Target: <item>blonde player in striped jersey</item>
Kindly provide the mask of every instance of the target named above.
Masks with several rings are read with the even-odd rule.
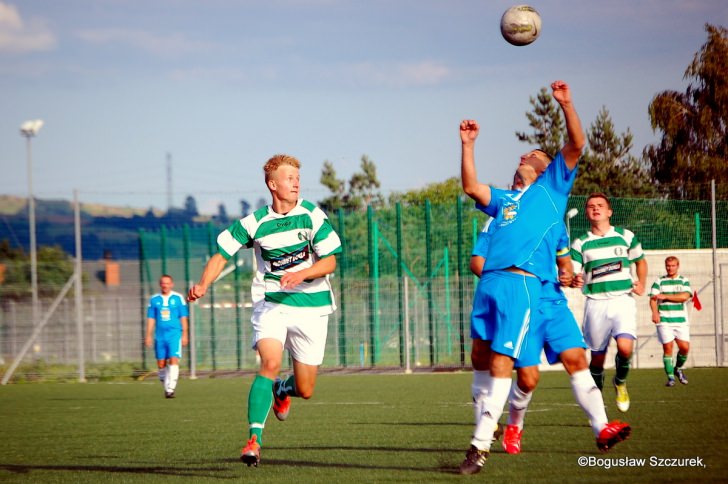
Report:
[[[644,295],[647,275],[647,265],[640,242],[632,232],[624,228],[611,226],[610,219],[613,213],[608,197],[602,193],[593,193],[587,198],[585,212],[591,226],[590,230],[573,241],[571,252],[575,273],[584,278],[583,291],[586,297],[583,326],[584,339],[591,351],[590,371],[598,387],[602,390],[604,382],[604,363],[610,339],[615,338],[617,346],[617,354],[615,358],[616,373],[613,382],[617,394],[616,399],[617,408],[624,413],[629,409],[630,403],[626,385],[636,334],[636,305],[633,295]],[[636,267],[637,281],[633,280],[630,267],[633,263]]]
[[[289,412],[291,397],[309,398],[313,395],[318,367],[323,361],[329,316],[336,308],[328,277],[336,268],[335,254],[341,253],[341,242],[324,212],[312,203],[299,198],[299,161],[290,155],[275,155],[264,165],[265,181],[272,197],[272,203],[236,222],[217,236],[218,252],[208,262],[198,283],[189,290],[188,299],[194,301],[204,296],[208,288],[219,275],[230,257],[243,247],[254,248],[257,266],[251,289],[253,305],[253,347],[260,353],[260,368],[252,384],[248,399],[249,440],[241,453],[241,460],[249,466],[259,464],[263,430],[271,405],[278,420],[285,420]],[[284,348],[288,350],[293,361],[293,375],[283,380],[279,378]]]
[[[675,385],[675,374],[681,384],[689,384],[682,368],[687,360],[690,344],[690,331],[687,308],[687,304],[693,295],[689,280],[678,274],[679,266],[679,259],[674,256],[668,256],[665,260],[666,275],[659,277],[653,284],[649,292],[652,320],[656,325],[658,338],[663,347],[663,365],[668,378],[666,386],[671,387]],[[673,342],[677,343],[678,351],[675,363],[673,365]]]

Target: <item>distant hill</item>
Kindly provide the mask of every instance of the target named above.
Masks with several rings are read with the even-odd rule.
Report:
[[[149,209],[111,206],[101,204],[85,203],[81,202],[81,212],[96,217],[117,217],[130,218],[136,215],[141,216],[145,215]],[[27,210],[27,197],[21,197],[9,195],[0,195],[0,215],[17,215]],[[36,199],[36,213],[42,212],[44,206],[62,206],[67,208],[72,214],[73,211],[72,202],[65,200]],[[159,217],[163,216],[165,212],[154,208],[153,213]]]
[[[174,208],[167,212],[155,210],[81,203],[81,229],[83,256],[84,260],[92,260],[110,256],[116,259],[137,259],[139,255],[139,236],[140,230],[151,233],[159,231],[162,227],[205,226],[211,222],[220,226],[212,216],[190,216],[184,209]],[[72,202],[65,200],[36,199],[36,237],[38,246],[49,246],[58,245],[69,254],[75,253],[74,214]],[[0,240],[8,240],[12,247],[22,247],[25,251],[29,251],[29,224],[26,198],[8,195],[0,195]],[[174,247],[170,246],[170,256],[183,249],[177,243]],[[144,250],[159,250],[152,246]]]

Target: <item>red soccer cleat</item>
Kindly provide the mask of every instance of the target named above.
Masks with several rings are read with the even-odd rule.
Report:
[[[599,436],[596,441],[598,449],[602,452],[607,452],[616,444],[629,438],[631,434],[631,427],[625,422],[614,421],[605,425],[605,426],[600,432]]]

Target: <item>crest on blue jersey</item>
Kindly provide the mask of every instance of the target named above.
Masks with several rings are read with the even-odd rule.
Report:
[[[515,200],[504,203],[501,209],[501,219],[500,226],[504,226],[509,224],[513,222],[517,217],[520,206],[519,200]]]

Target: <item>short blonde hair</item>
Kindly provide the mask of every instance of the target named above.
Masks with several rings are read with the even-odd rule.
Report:
[[[288,165],[300,169],[301,164],[299,160],[292,156],[284,154],[277,154],[270,158],[265,164],[263,168],[266,182],[270,179],[271,175],[282,165]]]

